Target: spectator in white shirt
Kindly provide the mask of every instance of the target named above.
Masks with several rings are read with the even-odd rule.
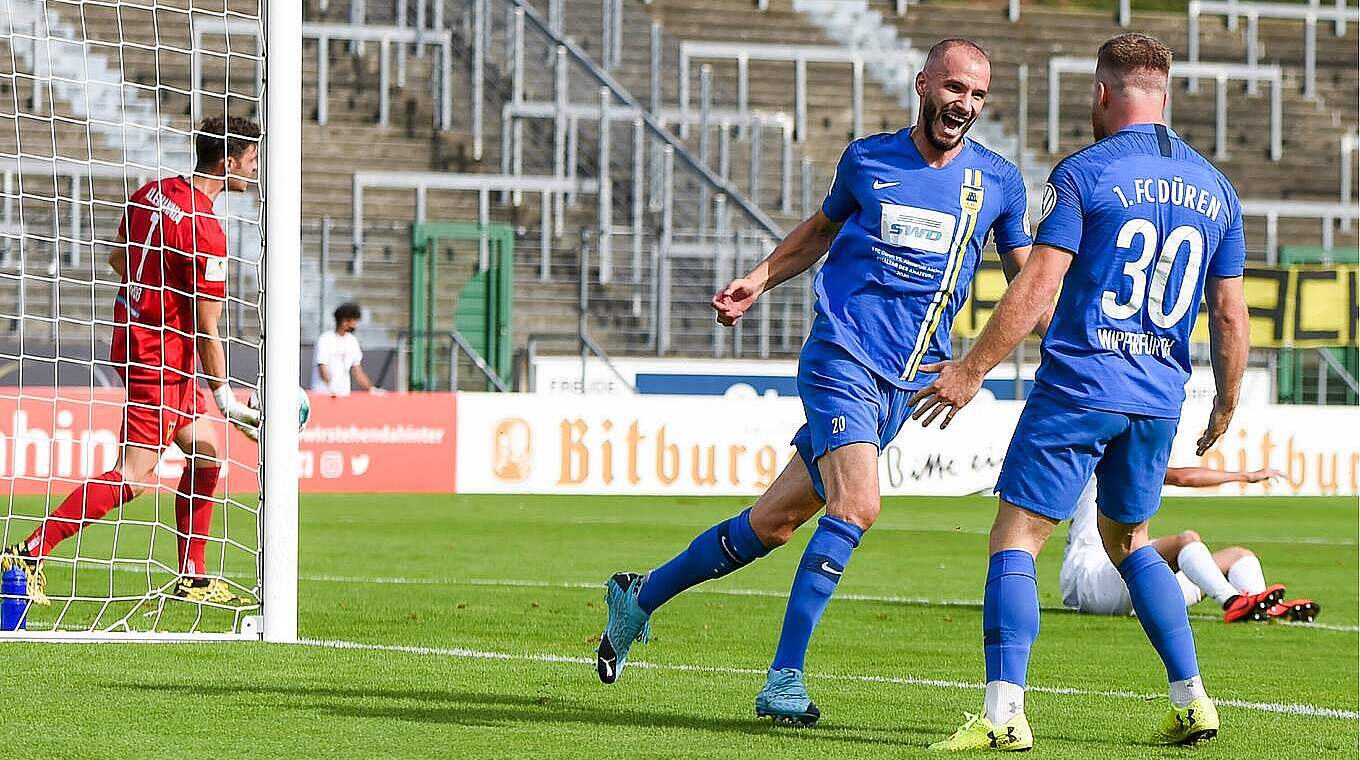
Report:
[[[311,390],[317,393],[328,393],[333,396],[348,396],[351,392],[351,378],[359,389],[375,393],[382,393],[381,389],[374,386],[364,371],[362,365],[362,351],[354,332],[360,321],[361,313],[358,303],[349,302],[341,305],[334,311],[335,329],[319,336],[315,344]]]

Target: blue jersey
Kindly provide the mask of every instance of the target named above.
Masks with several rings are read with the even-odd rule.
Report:
[[[1074,252],[1046,338],[1036,383],[1085,408],[1161,417],[1179,417],[1190,372],[1190,336],[1198,314],[1206,276],[1237,277],[1243,274],[1245,252],[1240,203],[1232,186],[1223,175],[1169,129],[1161,125],[1137,123],[1064,159],[1052,172],[1045,194],[1037,242]]]
[[[950,329],[955,315],[966,298],[989,231],[1003,254],[1031,244],[1026,215],[1026,188],[1014,164],[970,140],[948,165],[937,169],[928,165],[911,139],[909,128],[897,132],[874,135],[852,142],[843,153],[822,211],[831,221],[844,222],[816,279],[816,316],[810,335],[838,345],[879,376],[900,388],[922,387],[933,377],[919,372],[919,366],[951,357]]]

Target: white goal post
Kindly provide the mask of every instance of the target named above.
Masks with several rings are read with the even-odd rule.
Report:
[[[13,590],[24,577],[11,570],[0,596],[0,640],[123,641],[297,640],[299,311],[301,300],[301,203],[302,3],[297,0],[3,0],[0,4],[0,479],[0,519],[6,556],[41,556],[49,605]],[[151,287],[195,303],[169,272],[180,261],[198,261],[202,250],[166,252],[164,221],[144,241],[162,272],[155,285],[125,284],[112,259],[132,255],[120,222],[133,194],[148,183],[193,175],[196,117],[189,102],[202,102],[203,117],[245,117],[260,127],[258,184],[242,192],[222,192],[212,210],[227,240],[226,296],[218,326],[235,397],[257,396],[262,411],[258,445],[230,427],[203,388],[193,417],[168,400],[149,406],[155,429],[171,418],[203,421],[187,452],[172,444],[144,480],[129,479],[121,436],[129,427],[127,373],[138,361],[118,358],[111,346],[120,309]],[[193,19],[206,16],[249,27],[249,34],[210,38],[194,50]],[[119,506],[96,509],[95,488],[118,494]],[[186,592],[212,580],[227,598]],[[178,220],[182,210],[156,202],[151,214]],[[197,473],[209,471],[215,491],[198,490]],[[71,528],[49,546],[53,521]],[[191,75],[190,59],[202,56],[207,70]],[[166,319],[157,330],[177,333]]]
[[[275,126],[265,141],[265,240],[266,312],[269,338],[266,342],[264,363],[270,374],[284,380],[264,383],[264,416],[289,423],[263,426],[262,464],[263,524],[262,589],[263,638],[268,641],[289,642],[297,641],[298,491],[298,443],[296,382],[299,377],[302,148],[301,133],[302,3],[295,0],[261,0],[266,3],[266,126]]]

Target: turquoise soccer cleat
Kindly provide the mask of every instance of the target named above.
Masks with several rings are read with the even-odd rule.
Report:
[[[616,573],[606,583],[607,624],[597,649],[597,675],[604,684],[611,684],[616,682],[624,669],[631,646],[636,641],[648,640],[650,615],[642,610],[638,604],[637,596],[647,577],[632,573]]]
[[[811,700],[804,684],[802,671],[791,668],[776,670],[770,670],[765,685],[757,696],[755,705],[757,717],[770,717],[775,725],[811,726],[816,723],[820,716],[820,711]]]

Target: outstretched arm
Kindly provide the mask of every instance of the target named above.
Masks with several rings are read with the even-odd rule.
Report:
[[[770,254],[746,275],[733,281],[725,288],[714,296],[711,303],[720,324],[729,326],[735,323],[754,303],[762,293],[804,272],[826,253],[842,224],[830,220],[820,208],[810,217],[802,222],[781,241]]]
[[[941,413],[947,413],[940,426],[945,428],[960,409],[970,401],[979,389],[986,374],[1011,352],[1036,325],[1042,316],[1052,311],[1054,298],[1072,261],[1072,254],[1064,250],[1042,244],[1036,246],[996,308],[975,345],[963,359],[921,366],[922,371],[940,373],[934,381],[913,396],[909,403],[916,408],[912,419],[926,417],[922,424],[929,427]]]
[[[1210,487],[1235,482],[1254,483],[1282,478],[1284,474],[1274,469],[1265,469],[1245,472],[1223,471],[1200,467],[1185,467],[1181,468],[1169,468],[1163,481],[1168,485],[1195,488]]]

